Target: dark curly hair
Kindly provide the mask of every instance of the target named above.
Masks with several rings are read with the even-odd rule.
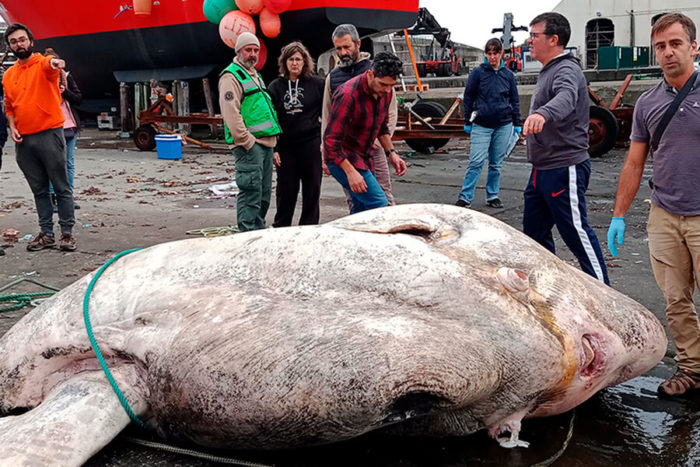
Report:
[[[401,75],[403,68],[403,64],[399,58],[393,54],[386,52],[380,52],[373,58],[372,71],[376,77],[390,77],[396,79]]]
[[[9,36],[19,30],[24,30],[26,33],[31,43],[34,40],[33,35],[28,27],[23,24],[19,23],[14,23],[9,25],[4,34],[4,38],[7,45],[9,46]]]

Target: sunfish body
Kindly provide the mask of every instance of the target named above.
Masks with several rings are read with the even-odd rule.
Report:
[[[279,448],[335,442],[385,427],[395,432],[433,436],[464,435],[484,428],[506,445],[517,445],[521,419],[563,413],[601,389],[645,373],[663,357],[667,343],[662,324],[643,306],[558,259],[520,232],[485,214],[448,205],[399,205],[365,212],[322,225],[257,231],[226,237],[185,240],[158,245],[124,256],[108,268],[98,280],[90,297],[90,314],[94,335],[133,411],[167,438],[187,440],[206,446],[232,448]],[[92,273],[68,287],[23,318],[0,341],[0,410],[7,413],[19,408],[32,409],[21,415],[0,417],[0,463],[75,465],[86,461],[130,422],[97,362],[86,333],[82,304]]]

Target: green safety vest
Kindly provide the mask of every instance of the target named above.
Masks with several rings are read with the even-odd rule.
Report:
[[[244,92],[241,104],[241,112],[244,123],[253,136],[258,137],[266,137],[278,135],[281,131],[276,113],[270,97],[263,81],[258,73],[258,78],[261,84],[260,88],[245,69],[235,63],[233,63],[220,73],[222,74],[229,72],[241,83]],[[234,144],[233,138],[226,124],[224,122],[225,137],[227,144]]]

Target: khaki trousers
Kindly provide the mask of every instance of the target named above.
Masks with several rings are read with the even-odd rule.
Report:
[[[656,281],[663,293],[667,303],[666,310],[670,331],[676,347],[677,354],[675,358],[679,367],[700,374],[700,325],[693,298],[693,294],[696,284],[700,289],[700,216],[679,216],[672,214],[652,203],[647,228],[651,263]]]

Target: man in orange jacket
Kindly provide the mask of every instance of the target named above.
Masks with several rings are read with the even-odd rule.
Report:
[[[65,142],[63,128],[64,117],[61,108],[61,95],[58,87],[60,72],[66,66],[63,60],[33,52],[33,35],[25,25],[14,23],[7,28],[4,37],[7,44],[19,60],[5,72],[2,81],[5,93],[5,106],[11,136],[16,144],[16,159],[34,195],[41,231],[27,247],[28,251],[36,251],[57,246],[53,230],[53,207],[49,193],[49,181],[53,184],[57,199],[59,223],[62,234],[58,244],[60,250],[73,251],[77,248],[72,231],[75,222],[73,194],[67,176]]]

